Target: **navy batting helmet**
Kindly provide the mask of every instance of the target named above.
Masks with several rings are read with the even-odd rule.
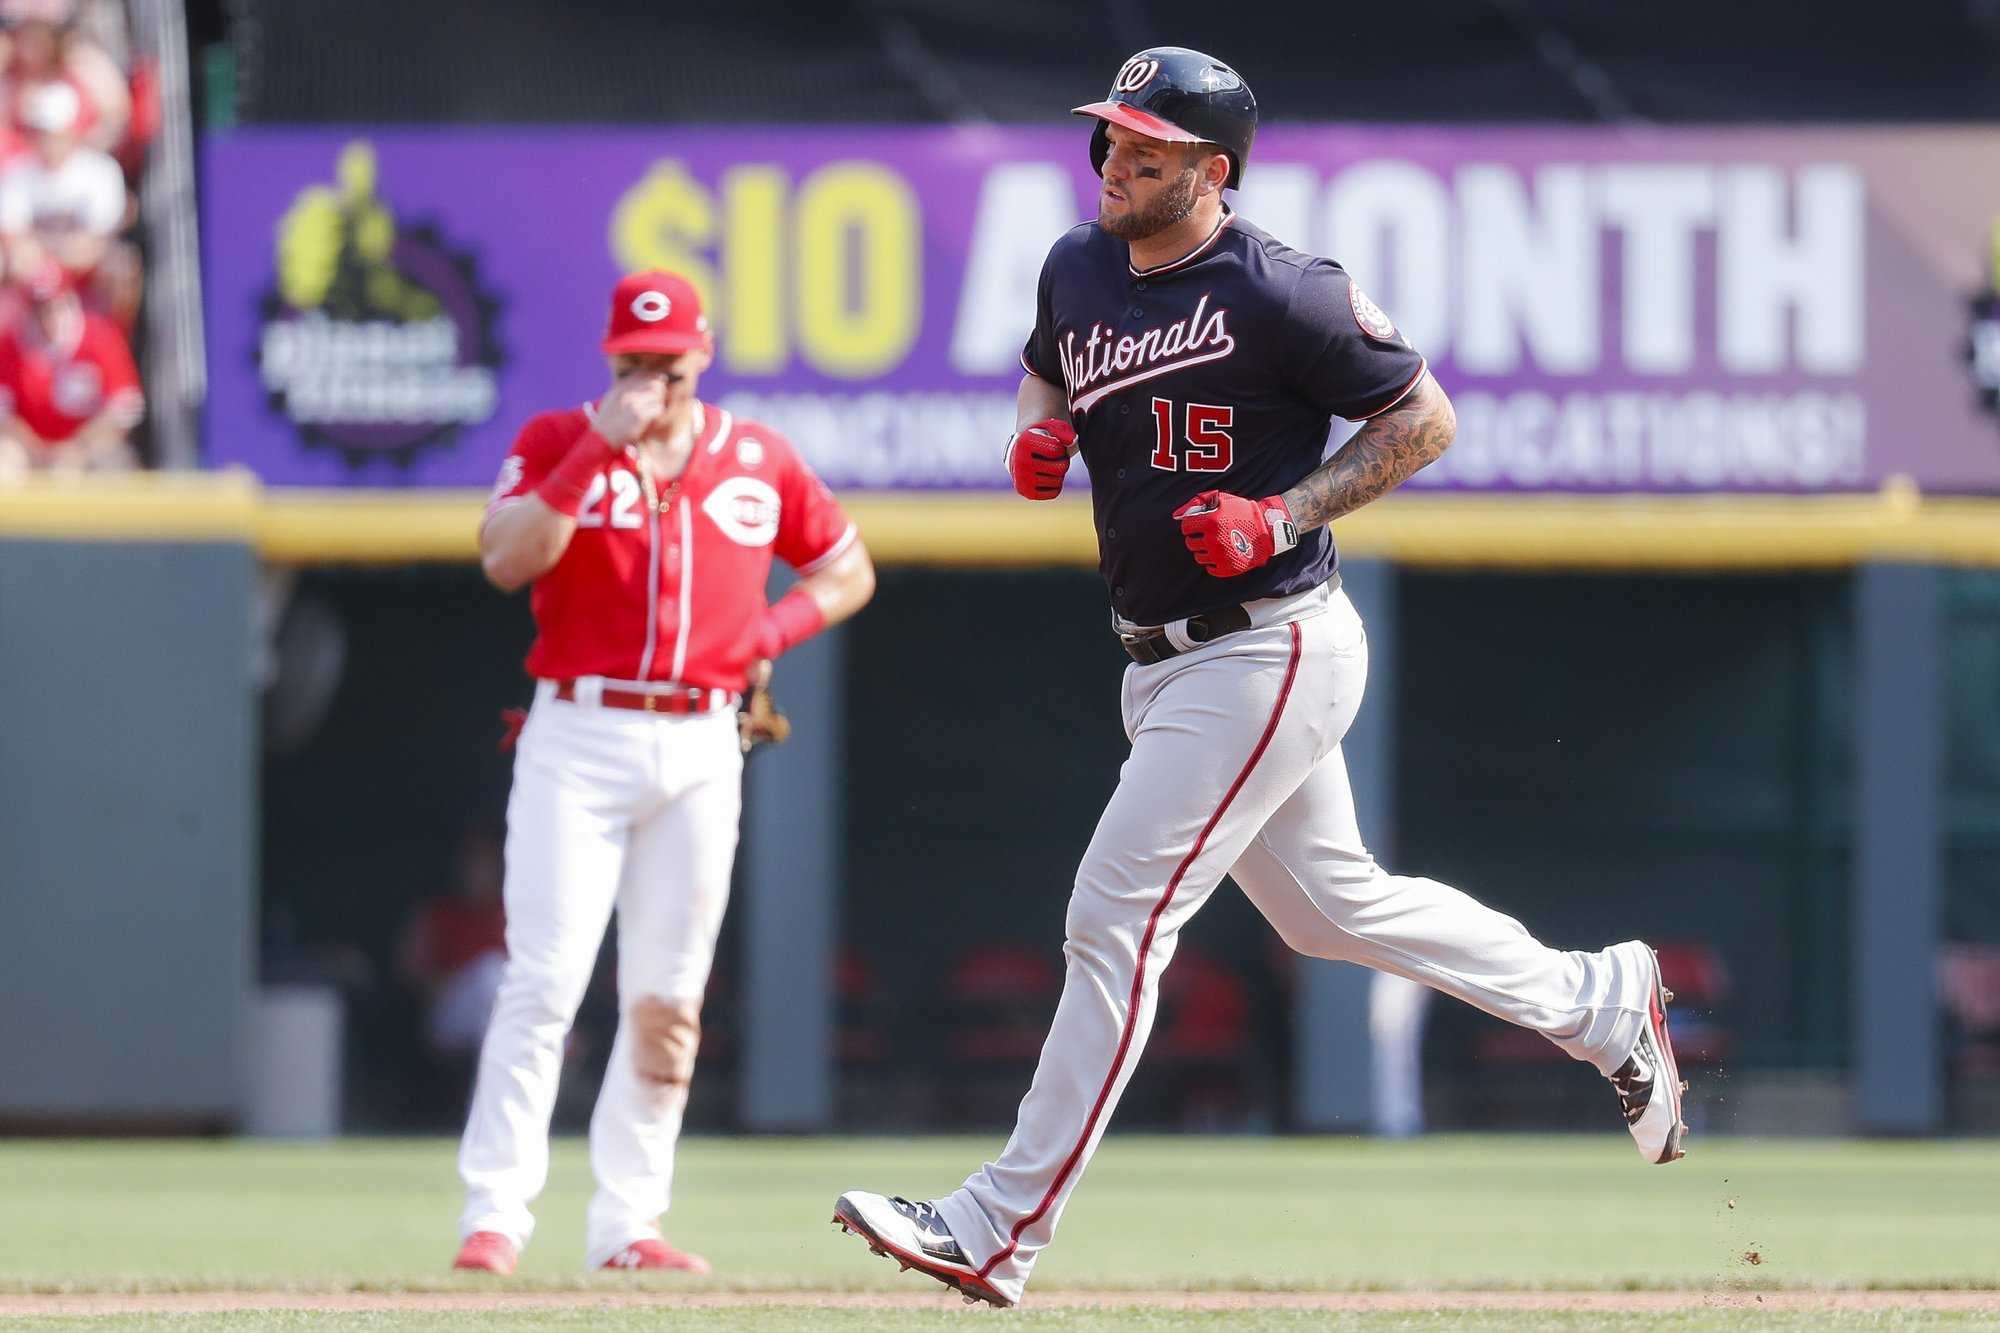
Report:
[[[1210,142],[1222,147],[1231,162],[1226,187],[1238,189],[1257,126],[1257,104],[1247,84],[1233,68],[1207,54],[1181,47],[1155,47],[1134,54],[1120,68],[1106,100],[1074,108],[1073,114],[1097,118],[1090,149],[1093,167],[1100,172],[1109,150],[1107,124],[1113,124],[1168,142]]]

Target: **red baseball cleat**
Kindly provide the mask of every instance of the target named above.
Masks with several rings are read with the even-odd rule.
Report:
[[[456,1270],[481,1271],[510,1276],[515,1270],[518,1252],[514,1243],[504,1235],[491,1231],[476,1231],[464,1240],[453,1265]]]
[[[711,1273],[711,1264],[702,1256],[678,1250],[660,1239],[649,1238],[631,1242],[600,1266],[606,1270],[676,1270],[699,1274]]]

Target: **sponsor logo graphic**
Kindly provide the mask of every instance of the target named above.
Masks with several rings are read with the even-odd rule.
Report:
[[[753,469],[759,466],[765,458],[765,449],[762,442],[752,437],[744,437],[737,442],[736,454],[739,464],[744,467]]]
[[[378,189],[375,151],[366,140],[349,143],[339,156],[335,182],[301,189],[276,229],[273,284],[263,297],[256,363],[268,404],[310,444],[335,449],[353,466],[384,457],[407,469],[425,447],[446,445],[465,427],[489,420],[496,408],[496,372],[503,359],[492,333],[498,303],[481,288],[472,260],[452,249],[434,227],[398,219]]]
[[[717,485],[702,504],[702,510],[730,540],[746,547],[770,546],[777,533],[781,508],[778,493],[763,480],[747,477],[732,477]]]

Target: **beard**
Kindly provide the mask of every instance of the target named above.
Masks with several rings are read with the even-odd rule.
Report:
[[[1185,220],[1195,209],[1198,174],[1191,168],[1182,172],[1143,208],[1134,208],[1121,217],[1106,216],[1101,204],[1098,224],[1108,235],[1127,242],[1149,238]]]

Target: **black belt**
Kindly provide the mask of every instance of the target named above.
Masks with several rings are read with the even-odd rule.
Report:
[[[1184,625],[1186,637],[1197,647],[1222,636],[1250,628],[1253,620],[1247,608],[1239,605],[1187,618]],[[1163,629],[1141,633],[1119,635],[1121,643],[1134,662],[1141,664],[1153,664],[1175,656],[1184,651],[1170,640]]]

